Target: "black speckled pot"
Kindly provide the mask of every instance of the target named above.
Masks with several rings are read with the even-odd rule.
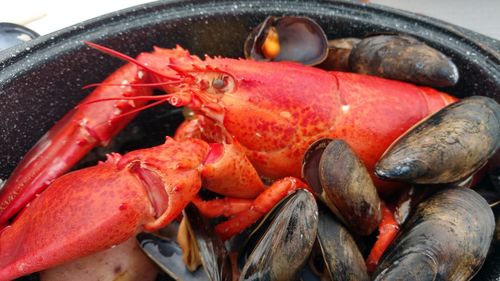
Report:
[[[426,17],[375,5],[344,1],[314,1],[304,0],[268,1],[264,0],[230,1],[193,0],[158,2],[139,6],[100,17],[39,38],[25,44],[0,52],[0,179],[5,179],[28,149],[67,111],[89,92],[81,90],[82,86],[100,81],[124,62],[90,49],[83,44],[84,39],[99,43],[133,56],[142,51],[151,50],[153,46],[172,47],[178,44],[199,55],[207,54],[234,57],[242,57],[242,46],[248,32],[268,15],[304,15],[316,19],[325,29],[329,38],[357,36],[383,32],[399,32],[414,36],[437,48],[452,58],[458,66],[461,77],[457,87],[442,89],[461,97],[472,95],[487,95],[500,101],[500,42],[465,29]],[[172,107],[162,107],[144,113],[130,125],[111,149],[125,150],[162,142],[165,134],[171,134],[181,119],[178,114],[172,114]]]
[[[456,87],[443,90],[462,97],[469,95],[486,95],[500,99],[500,42],[465,29],[429,18],[375,5],[341,1],[267,1],[263,0],[241,1],[218,1],[198,0],[192,1],[156,2],[112,13],[39,38],[27,43],[0,53],[0,136],[0,178],[6,178],[26,151],[67,111],[88,92],[80,90],[82,86],[100,81],[123,62],[90,49],[83,44],[84,40],[93,41],[132,55],[151,50],[153,45],[172,47],[179,44],[195,53],[236,57],[242,56],[242,46],[247,33],[268,15],[296,14],[309,16],[317,20],[325,29],[330,38],[356,36],[382,32],[401,32],[420,38],[453,58],[459,69],[462,78]],[[170,133],[172,128],[168,127],[162,134]],[[150,118],[143,118],[137,122],[145,122]],[[139,127],[150,126],[141,123]]]

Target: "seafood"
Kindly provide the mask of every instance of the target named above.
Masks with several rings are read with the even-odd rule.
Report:
[[[327,44],[327,38],[322,28],[313,20],[307,17],[287,16],[277,18],[270,16],[250,33],[244,45],[245,58],[262,61],[292,61],[299,62],[306,65],[315,65],[321,62],[326,58],[328,49]]]
[[[500,279],[500,269],[498,266],[500,259],[500,227],[499,214],[500,210],[497,208],[493,209],[495,217],[496,223],[495,231],[494,232],[494,236],[491,247],[486,260],[480,271],[477,274],[472,280],[475,281],[491,281]]]
[[[481,96],[474,96],[462,100],[441,110],[423,121],[409,131],[390,147],[377,164],[375,171],[378,176],[382,178],[425,184],[452,183],[466,179],[486,164],[500,146],[500,105],[493,99]]]
[[[412,37],[400,35],[380,35],[365,38],[355,45],[350,53],[349,60],[349,68],[354,72],[368,74],[425,85],[436,87],[442,87],[455,85],[459,79],[458,69],[450,59],[440,52],[419,41]]]
[[[307,191],[299,190],[288,197],[274,210],[270,213],[257,229],[256,234],[250,237],[250,240],[255,240],[255,243],[248,243],[247,249],[242,252],[248,255],[245,261],[239,280],[296,280],[300,272],[307,261],[317,235],[318,223],[318,209],[314,197]]]
[[[361,162],[355,155],[347,144],[343,140],[321,139],[311,145],[304,157],[303,171],[304,177],[317,196],[323,200],[352,231],[357,234],[368,235],[372,233],[377,227],[382,219],[381,202],[370,176]],[[309,160],[319,157],[311,154],[321,152],[321,156],[318,162]],[[319,180],[319,184],[314,181]]]
[[[362,280],[369,280],[367,269],[363,257],[350,233],[334,218],[329,210],[323,206],[318,206],[319,211],[318,240],[321,250],[322,259],[325,265],[325,269],[323,273],[331,280],[351,280],[355,281]]]
[[[418,205],[416,211],[409,219],[402,232],[383,256],[376,271],[374,280],[468,280],[474,276],[484,262],[492,240],[495,224],[493,213],[486,201],[473,190],[466,188],[452,188],[440,191]]]
[[[129,62],[102,84],[80,105],[43,138],[23,161],[6,184],[1,196],[1,222],[6,223],[9,218],[45,187],[50,184],[0,235],[0,249],[10,254],[0,256],[0,279],[13,278],[101,250],[124,241],[142,230],[153,231],[171,222],[191,200],[204,215],[231,217],[215,227],[216,231],[224,240],[255,222],[289,192],[307,186],[300,181],[302,156],[309,145],[321,137],[333,137],[345,140],[372,173],[375,163],[391,142],[420,120],[457,99],[432,89],[380,78],[348,73],[330,72],[290,62],[264,62],[208,57],[202,60],[179,47],[175,49],[156,48],[152,53],[143,53],[136,59],[92,43],[87,44]],[[196,117],[184,124],[174,139],[168,138],[165,144],[121,155],[112,154],[106,162],[56,178],[65,171],[83,154],[79,150],[107,142],[135,114],[144,108],[166,102],[178,106],[186,106],[194,111]],[[206,202],[195,196],[203,183],[204,187],[225,196],[231,191],[230,197]],[[374,179],[379,191],[388,193],[391,186]],[[152,87],[163,88],[168,94],[150,97]],[[261,176],[275,181],[267,188],[260,180]],[[150,105],[142,105],[148,100],[156,100]],[[61,144],[56,148],[47,142]]]
[[[192,272],[188,270],[182,258],[183,254],[182,250],[175,239],[177,233],[172,233],[172,231],[178,231],[178,224],[174,222],[161,231],[168,229],[167,237],[163,236],[166,234],[159,235],[152,233],[148,233],[144,232],[137,235],[137,239],[141,247],[148,257],[156,263],[158,267],[175,280],[196,281],[209,280],[206,271],[200,267]]]
[[[320,68],[327,70],[350,71],[349,64],[349,57],[353,47],[361,41],[361,39],[355,38],[342,38],[328,41],[328,53],[327,58],[317,66]]]
[[[203,218],[194,205],[190,204],[185,208],[183,218],[185,219],[185,223],[189,226],[189,230],[192,231],[194,236],[197,250],[204,268],[210,280],[232,281],[232,272],[230,260],[223,243],[218,236],[216,236],[213,229],[204,218]],[[182,234],[177,236],[182,237]]]

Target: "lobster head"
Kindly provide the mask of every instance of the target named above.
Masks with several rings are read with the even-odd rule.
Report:
[[[254,151],[273,151],[286,148],[296,137],[297,123],[311,118],[303,108],[309,108],[318,115],[326,114],[322,96],[331,91],[333,77],[318,69],[288,62],[262,62],[240,59],[232,59],[206,56],[203,60],[178,47],[174,49],[155,48],[154,52],[141,54],[137,59],[144,62],[155,71],[153,75],[155,82],[165,83],[162,87],[167,92],[166,99],[175,106],[187,106],[197,114],[207,117],[222,127],[248,149]]]
[[[178,46],[173,49],[156,48],[150,53],[142,53],[135,59],[98,45],[91,43],[86,43],[93,47],[139,65],[138,72],[147,72],[151,79],[151,85],[159,86],[166,91],[166,95],[150,97],[158,102],[168,102],[175,106],[187,106],[199,116],[204,116],[212,124],[209,128],[215,128],[224,136],[218,139],[229,141],[234,138],[242,145],[253,162],[261,172],[272,166],[278,171],[275,175],[264,173],[271,177],[280,177],[283,170],[290,171],[290,167],[276,167],[277,162],[271,163],[269,159],[281,157],[280,163],[287,163],[286,158],[298,158],[290,154],[300,154],[298,147],[304,148],[314,140],[307,135],[318,137],[321,132],[308,132],[321,126],[313,122],[331,118],[331,113],[324,103],[328,94],[336,84],[332,75],[318,69],[290,62],[262,62],[240,59],[232,59],[206,56],[203,60]],[[277,155],[285,150],[289,155]],[[296,176],[300,176],[300,171],[296,168]],[[270,153],[276,153],[271,158]]]

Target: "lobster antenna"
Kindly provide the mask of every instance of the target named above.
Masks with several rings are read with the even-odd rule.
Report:
[[[149,101],[154,100],[167,100],[175,95],[171,94],[164,94],[166,95],[147,96],[143,96],[123,97],[117,97],[101,98],[89,101],[87,101],[81,104],[75,106],[75,108],[88,105],[95,103],[107,101],[128,100],[145,100]]]
[[[101,122],[96,124],[96,126],[100,126],[107,125],[110,123],[108,122],[112,122],[118,119],[123,118],[141,111],[148,108],[153,107],[162,103],[167,102],[167,99],[162,99],[164,100],[159,100],[145,106],[126,112],[127,113],[122,113],[116,116],[110,118],[109,120]],[[80,106],[84,105],[82,104],[83,105],[78,105]]]
[[[178,78],[174,77],[170,77],[163,74],[152,69],[144,64],[133,58],[127,55],[117,51],[98,44],[92,42],[86,41],[84,41],[85,44],[89,46],[102,52],[118,58],[137,65],[161,77],[174,80]]]
[[[168,85],[172,85],[182,83],[182,80],[177,80],[173,81],[162,82],[152,83],[136,83],[130,84],[110,83],[96,83],[87,85],[82,87],[82,91],[83,90],[94,87],[103,86],[114,86],[135,87],[150,87]]]
[[[159,105],[168,101],[168,99],[162,99],[146,105],[139,108],[134,109],[125,113],[122,113],[114,117],[112,117],[110,121],[114,121],[114,120],[126,117],[133,114],[137,113],[146,109],[151,108],[157,105]]]

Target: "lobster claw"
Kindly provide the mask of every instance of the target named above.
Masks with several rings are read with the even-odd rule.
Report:
[[[20,214],[13,224],[3,229],[0,235],[0,280],[9,280],[105,249],[125,241],[143,229],[154,230],[164,226],[177,217],[190,200],[198,191],[201,185],[200,173],[198,168],[209,148],[208,144],[198,140],[188,140],[180,142],[168,138],[165,144],[152,148],[135,151],[123,156],[113,154],[109,156],[107,161],[96,166],[72,172],[56,180]]]

